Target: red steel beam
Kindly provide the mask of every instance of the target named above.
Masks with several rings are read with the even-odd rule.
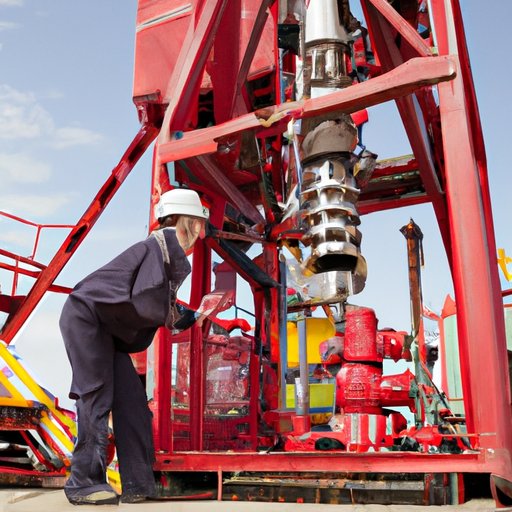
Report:
[[[410,143],[418,164],[422,180],[426,191],[433,205],[438,221],[441,235],[450,261],[450,241],[445,198],[444,193],[438,179],[425,123],[416,97],[412,95],[404,97],[397,98],[396,103]],[[375,49],[383,68],[388,71],[403,66],[403,58],[397,46],[388,21],[383,16],[370,2],[372,0],[363,0],[362,5],[365,9],[368,26],[375,41]],[[425,58],[421,59],[425,62],[429,59]],[[404,19],[403,23],[408,24]]]
[[[193,161],[189,162],[191,169],[195,172],[201,173],[205,177],[204,186],[209,182],[216,183],[220,189],[224,198],[232,204],[248,218],[256,224],[263,223],[266,221],[254,204],[247,200],[244,196],[215,163],[211,157],[205,155],[196,157]]]
[[[247,272],[242,269],[236,262],[232,260],[231,256],[225,251],[222,248],[219,244],[218,241],[210,237],[206,239],[206,242],[210,248],[214,251],[224,260],[229,262],[229,263],[242,278],[248,282],[251,287],[258,287],[259,283]]]
[[[481,447],[493,452],[502,465],[498,474],[512,480],[511,452],[512,448],[512,419],[505,330],[501,290],[496,262],[496,249],[491,215],[487,180],[481,180],[486,170],[482,156],[483,144],[480,139],[481,131],[470,126],[478,121],[468,108],[476,109],[474,93],[471,76],[461,70],[449,88],[439,85],[439,99],[445,152],[447,204],[450,217],[453,252],[453,275],[457,312],[458,337],[460,348],[464,395],[469,415],[469,425],[475,432],[486,433],[481,438]],[[443,50],[455,55],[463,42],[459,40],[461,32],[456,27],[462,25],[458,2],[445,1],[436,19],[436,30],[441,32],[441,40],[448,44]],[[460,66],[468,66],[463,53]],[[480,147],[479,152],[475,153],[475,147]]]
[[[31,258],[23,257],[9,251],[4,250],[0,248],[0,255],[9,258],[18,262],[26,264],[43,270],[47,266],[43,264],[36,261]],[[75,226],[70,226],[73,227]]]
[[[465,42],[465,35],[459,1],[452,1],[452,8],[454,13],[453,20],[453,25],[456,36],[456,41],[459,58],[460,67],[464,85],[466,108],[468,112],[470,130],[472,135],[472,141],[474,154],[478,165],[485,219],[489,238],[492,241],[488,248],[491,261],[495,258],[496,254],[495,249],[496,244],[494,233],[494,226],[487,169],[487,165],[485,147],[481,123],[471,69],[467,46]],[[495,276],[494,286],[501,287],[499,277]],[[449,47],[447,46],[439,49],[443,53],[448,53]]]
[[[159,157],[161,164],[204,154],[217,152],[217,139],[245,130],[260,129],[273,123],[273,119],[277,121],[288,117],[301,118],[314,117],[327,112],[336,111],[351,113],[364,108],[408,95],[421,87],[451,80],[455,75],[455,68],[447,55],[442,57],[415,58],[378,77],[327,95],[317,98],[284,103],[244,115],[216,126],[185,132],[182,139],[159,143]]]
[[[191,332],[190,355],[190,386],[189,390],[190,410],[190,444],[191,450],[203,451],[204,413],[206,401],[206,382],[207,356],[203,329],[195,325]],[[194,250],[190,302],[191,308],[197,310],[203,297],[211,291],[211,250],[203,239],[195,243]],[[217,215],[215,209],[212,214]]]
[[[218,31],[221,37],[216,37],[213,46],[213,62],[209,73],[212,82],[213,92],[214,116],[216,123],[223,122],[230,119],[232,115],[232,106],[235,96],[237,76],[240,60],[240,49],[242,8],[241,0],[230,0],[228,9],[224,12],[219,25]]]
[[[16,313],[4,326],[0,334],[1,339],[9,344],[13,339],[56,278],[82,242],[139,159],[157,135],[157,131],[153,126],[143,125],[131,143],[123,156],[78,222],[71,231],[46,268],[41,271],[34,284]]]
[[[173,129],[183,130],[188,115],[193,104],[197,99],[198,87],[203,74],[205,64],[212,47],[217,29],[222,18],[228,0],[207,0],[203,5],[197,24],[190,23],[190,27],[179,55],[164,96],[164,102],[168,103],[165,113],[161,131],[158,138],[159,144],[169,141]]]
[[[420,195],[406,196],[403,197],[375,199],[364,201],[358,201],[357,206],[358,212],[362,215],[380,211],[422,204],[430,202],[429,198],[425,193]]]
[[[235,92],[233,96],[230,112],[230,118],[235,113],[239,116],[243,110],[244,114],[248,109],[242,110],[244,104],[242,90],[246,80],[264,28],[268,17],[268,8],[273,4],[275,0],[262,0],[251,33],[244,55],[239,68],[235,86]]]
[[[4,211],[0,211],[0,215],[15,221],[34,227],[39,228],[70,228],[74,227],[73,225],[55,224],[40,224],[32,222]]]
[[[172,349],[170,332],[166,327],[161,327],[157,332],[153,340],[154,362],[154,379],[155,385],[153,395],[152,409],[153,415],[154,448],[156,453],[162,452],[169,453],[172,449],[172,444],[171,399]]]
[[[8,213],[6,212],[0,211],[0,215],[15,221],[34,227],[36,230],[36,234],[33,247],[32,253],[28,259],[32,260],[34,258],[37,251],[38,244],[41,231],[46,228],[65,228],[70,229],[74,227],[73,225],[51,224],[38,224]]]
[[[466,111],[461,100],[464,96],[462,83],[459,77],[450,88],[440,87],[439,91],[443,136],[445,147],[446,183],[448,209],[450,216],[453,265],[452,271],[457,308],[458,337],[461,350],[461,357],[467,361],[463,366],[463,381],[467,382],[464,392],[469,414],[468,423],[474,431],[488,434],[481,440],[485,447],[512,447],[512,418],[510,412],[510,396],[506,350],[506,339],[500,291],[495,285],[497,271],[496,260],[490,260],[487,248],[493,244],[486,222],[477,164],[472,149]]]
[[[197,471],[199,467],[204,471],[278,471],[334,472],[338,471],[361,472],[404,473],[489,472],[501,467],[491,454],[482,453],[462,454],[430,454],[399,452],[367,453],[322,453],[318,452],[284,453],[240,453],[194,453],[186,452],[167,455],[157,453],[155,469],[165,471]]]
[[[12,265],[6,263],[0,262],[0,268],[16,273],[31,277],[37,279],[41,273],[40,271],[34,271]],[[52,284],[48,287],[48,291],[58,292],[59,293],[71,293],[72,288]]]
[[[432,54],[430,47],[426,45],[424,41],[418,33],[396,10],[387,0],[368,0],[373,6],[400,34],[410,45],[419,57],[430,57]]]

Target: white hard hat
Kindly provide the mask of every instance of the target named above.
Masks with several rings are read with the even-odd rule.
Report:
[[[155,207],[155,218],[158,219],[171,215],[186,215],[206,219],[209,217],[209,212],[207,208],[202,205],[199,195],[194,190],[175,188],[162,194],[158,203]]]

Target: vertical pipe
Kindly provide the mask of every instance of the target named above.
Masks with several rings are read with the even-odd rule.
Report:
[[[170,332],[166,328],[162,327],[157,332],[154,339],[154,349],[155,353],[154,372],[155,385],[154,392],[154,417],[153,424],[155,451],[160,452],[170,452],[171,448],[171,354]]]
[[[193,325],[191,329],[190,354],[190,395],[189,399],[190,411],[190,449],[194,451],[203,451],[203,446],[204,409],[205,405],[205,387],[204,383],[205,377],[204,350],[204,345],[201,327]]]
[[[287,290],[286,267],[286,261],[284,255],[281,253],[279,257],[279,265],[281,289],[280,290],[280,304],[279,327],[279,357],[280,379],[280,409],[283,410],[287,409],[286,402],[286,380],[288,356],[287,351]]]
[[[203,451],[203,440],[204,412],[206,400],[205,394],[206,382],[206,354],[202,328],[194,325],[191,331],[190,362],[190,432],[191,450]],[[194,247],[194,252],[190,303],[192,308],[197,309],[203,296],[210,291],[211,273],[211,252],[203,240],[198,240]]]
[[[15,259],[15,270],[13,276],[12,282],[11,295],[13,296],[17,294],[17,290],[19,274],[19,259]],[[3,337],[2,340],[3,342]]]
[[[309,382],[307,356],[307,334],[306,319],[302,314],[297,323],[299,350],[299,378],[295,378],[295,411],[298,416],[305,416],[309,414],[309,407],[310,403],[309,394]]]
[[[412,352],[415,369],[415,376],[417,381],[421,384],[429,384],[424,368],[424,364],[426,360],[426,352],[424,338],[422,311],[423,310],[421,280],[422,250],[421,246],[423,234],[419,226],[411,219],[409,223],[400,229],[407,241],[408,265],[411,317],[411,333],[413,340]],[[425,410],[428,408],[422,408],[422,396],[421,394],[415,398],[416,406],[415,420],[418,427],[423,425],[425,418]]]
[[[249,430],[252,450],[256,451],[258,446],[259,405],[260,395],[260,362],[261,358],[260,354],[255,353],[254,342],[251,346],[250,361],[250,388],[249,411],[250,416],[249,419]]]
[[[170,452],[172,447],[171,398],[171,375],[172,355],[171,340],[169,331],[162,327],[156,333],[153,341],[154,361],[153,420],[154,448],[156,452]],[[168,190],[171,186],[166,165],[160,164],[157,149],[158,145],[156,142],[153,149],[153,156],[151,182],[149,215],[148,224],[150,232],[157,227],[158,223],[154,215],[154,208],[160,197],[160,193]],[[139,375],[147,376],[147,350],[130,355]]]
[[[217,474],[218,481],[217,486],[217,501],[222,501],[222,491],[223,493],[222,480],[223,476],[222,469],[218,467]]]
[[[410,297],[411,319],[412,335],[415,339],[418,336],[422,314],[421,270],[420,269],[422,263],[421,258],[421,242],[423,238],[423,234],[419,226],[411,219],[409,223],[400,229],[407,241],[409,283]]]

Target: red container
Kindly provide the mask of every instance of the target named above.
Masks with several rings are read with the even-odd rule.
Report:
[[[378,354],[377,347],[377,320],[374,311],[369,308],[348,306],[346,312],[345,342],[344,353],[344,359],[348,361],[359,361],[378,362],[382,361],[382,357]]]
[[[382,374],[382,369],[371,365],[350,363],[343,365],[336,377],[336,406],[346,413],[356,413],[381,414],[380,397],[380,385]]]

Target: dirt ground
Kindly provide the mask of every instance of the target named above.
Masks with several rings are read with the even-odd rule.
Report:
[[[0,512],[63,512],[70,511],[79,512],[111,510],[138,512],[139,511],[155,512],[159,511],[186,512],[308,512],[434,512],[496,512],[493,500],[473,500],[463,505],[453,506],[431,506],[427,507],[406,505],[332,505],[281,503],[271,503],[212,501],[150,501],[140,504],[127,504],[96,506],[83,506],[77,507],[68,503],[62,490],[28,489],[24,490],[6,489],[0,489]],[[512,509],[498,509],[502,512]]]

